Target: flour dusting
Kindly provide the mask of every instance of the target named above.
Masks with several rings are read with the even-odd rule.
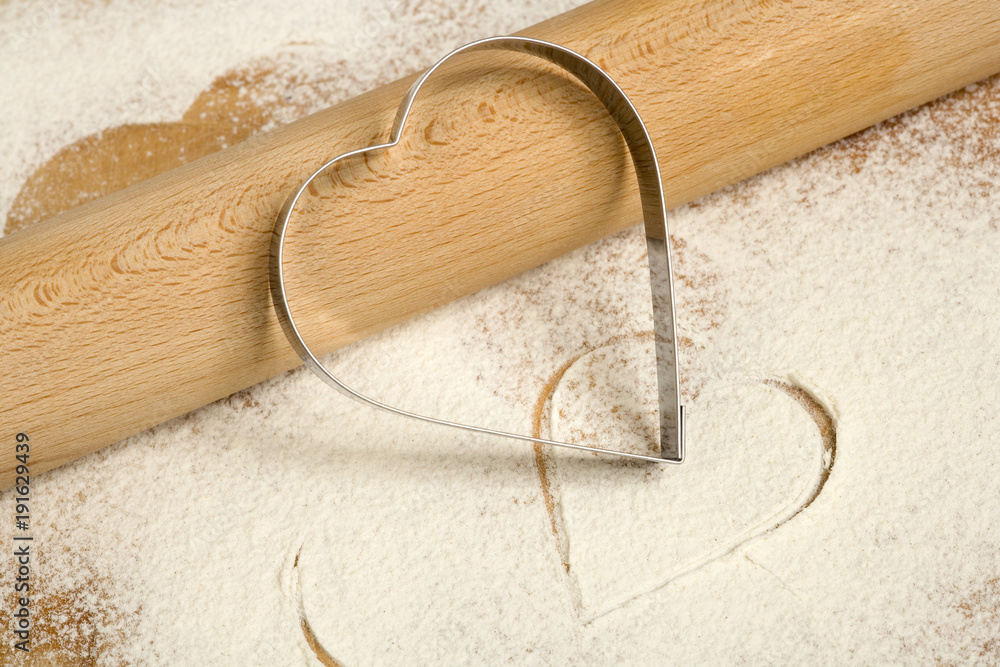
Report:
[[[336,394],[301,367],[33,479],[38,605],[34,658],[59,664],[555,664],[992,663],[1000,660],[996,621],[1000,616],[1000,504],[996,491],[1000,339],[996,328],[1000,246],[1000,79],[991,79],[676,210],[669,221],[675,249],[682,402],[689,406],[688,461],[681,467],[639,466],[435,427],[372,410]],[[140,177],[144,162],[182,163],[428,65],[460,42],[519,29],[579,4],[515,0],[388,0],[382,4],[201,0],[177,6],[170,3],[62,1],[0,4],[0,85],[7,122],[0,138],[0,216],[9,232]],[[329,356],[331,368],[408,409],[508,430],[642,449],[655,444],[655,396],[649,368],[649,302],[642,235],[636,227]],[[4,627],[9,628],[12,555],[0,559]],[[152,156],[129,154],[128,141],[158,147]],[[5,520],[0,538],[10,546],[14,527]],[[0,658],[18,664],[8,645],[7,633]],[[0,508],[14,508],[13,491],[6,490]],[[60,197],[69,177],[79,189]]]

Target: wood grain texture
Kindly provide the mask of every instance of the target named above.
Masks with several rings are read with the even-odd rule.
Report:
[[[267,253],[274,216],[290,189],[324,158],[383,139],[408,78],[0,238],[1,431],[10,440],[19,430],[31,435],[34,474],[56,466],[293,367],[298,363],[272,315],[267,285]],[[638,200],[624,145],[598,103],[567,77],[525,57],[490,54],[470,57],[441,74],[418,102],[404,141],[392,154],[347,165],[318,184],[298,215],[289,238],[289,289],[311,342],[321,351],[331,350],[491,284],[639,221]],[[630,95],[649,125],[661,162],[670,204],[681,204],[1000,70],[1000,20],[990,0],[875,4],[846,0],[669,2],[606,0],[587,5],[522,32],[576,49],[605,67]],[[12,455],[0,462],[2,486],[13,483]]]

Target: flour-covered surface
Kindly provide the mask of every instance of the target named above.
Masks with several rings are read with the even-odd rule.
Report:
[[[684,404],[689,407],[689,461],[679,468],[629,464],[447,430],[378,413],[344,398],[300,368],[33,480],[35,553],[32,652],[36,664],[360,665],[443,664],[995,663],[1000,660],[1000,416],[1000,317],[1000,82],[993,79],[682,208],[673,217]],[[358,3],[76,2],[0,4],[0,85],[5,122],[0,137],[0,216],[9,231],[420,68],[462,41],[518,29],[570,7],[531,0]],[[642,238],[636,228],[332,355],[328,361],[345,379],[408,409],[514,431],[645,449],[654,432],[649,313]],[[10,630],[14,570],[11,521],[3,521],[1,663],[19,664]],[[13,515],[14,493],[0,492],[0,507]]]

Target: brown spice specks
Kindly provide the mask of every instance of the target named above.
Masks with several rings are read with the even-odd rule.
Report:
[[[73,665],[124,664],[120,649],[128,647],[142,608],[120,608],[114,596],[115,582],[96,574],[81,554],[68,554],[72,570],[63,567],[58,577],[47,576],[45,550],[33,553],[30,598],[31,622],[29,655],[14,649],[8,635],[0,645],[0,663],[7,665]],[[3,610],[17,609],[12,585],[3,594]]]

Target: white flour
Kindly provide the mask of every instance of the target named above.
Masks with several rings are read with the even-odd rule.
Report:
[[[556,664],[984,662],[1000,661],[1000,539],[996,397],[1000,391],[998,173],[1000,85],[992,81],[680,209],[669,222],[676,242],[684,401],[690,410],[689,462],[680,468],[624,465],[571,453],[547,453],[539,465],[530,446],[408,422],[349,401],[300,368],[33,480],[41,605],[35,655],[96,656],[98,664],[318,664],[327,653],[342,664]],[[68,143],[122,123],[174,121],[218,75],[256,59],[272,57],[293,101],[272,123],[417,70],[465,40],[516,30],[569,7],[531,1],[414,3],[363,8],[357,4],[255,2],[10,4],[0,6],[0,84],[6,121],[0,140],[0,220],[31,173]],[[329,361],[346,379],[408,409],[521,432],[641,447],[649,432],[650,387],[640,367],[649,324],[641,239],[634,229],[334,354]],[[1,561],[5,622],[13,561]],[[319,95],[301,81],[325,75]],[[9,490],[0,495],[0,508],[14,508]]]

